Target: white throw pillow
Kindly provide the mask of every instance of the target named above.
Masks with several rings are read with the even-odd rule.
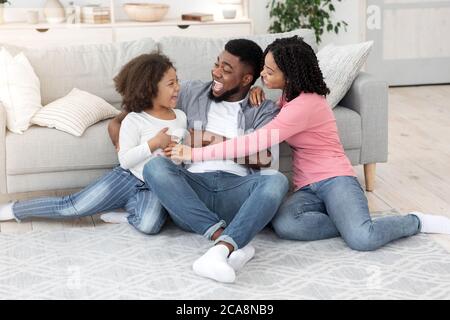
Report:
[[[365,63],[372,47],[373,41],[358,44],[341,46],[328,45],[318,52],[317,56],[318,58],[320,67],[327,85],[331,92],[327,97],[327,100],[331,108],[336,107],[338,103],[342,100],[350,88],[362,67]]]
[[[100,121],[116,116],[120,111],[115,108],[103,99],[87,92],[74,88],[69,94],[62,98],[54,101],[44,107],[32,118],[31,122],[40,126],[44,126],[60,130],[76,136],[81,136],[88,127]]]
[[[36,112],[41,108],[40,82],[26,56],[22,52],[13,57],[3,46],[0,51],[0,100],[5,107],[7,120],[7,128],[12,132],[21,134],[29,128],[31,119]]]

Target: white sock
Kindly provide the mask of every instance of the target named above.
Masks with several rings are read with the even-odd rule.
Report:
[[[5,221],[12,220],[14,219],[13,208],[12,210],[13,206],[14,203],[7,203],[9,204],[1,205],[0,206],[0,221]]]
[[[201,257],[194,262],[193,266],[193,270],[197,275],[215,280],[219,282],[230,283],[235,282],[235,272],[231,266],[229,265],[227,261],[229,253],[229,249],[224,245],[219,244],[215,246],[210,249]]]
[[[410,214],[416,215],[419,219],[421,223],[421,232],[423,233],[450,234],[450,219],[444,216],[426,214],[419,212],[410,212]]]
[[[248,245],[242,248],[232,252],[228,260],[228,264],[237,272],[241,270],[245,265],[248,262],[253,258],[255,253],[255,249],[252,245],[248,244]]]
[[[100,216],[100,219],[107,223],[119,224],[124,223],[128,223],[127,216],[128,218],[129,213],[125,212],[107,212],[109,213],[105,213]]]

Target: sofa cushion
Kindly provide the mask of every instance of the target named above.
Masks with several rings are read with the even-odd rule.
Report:
[[[227,42],[236,37],[212,38],[173,37],[162,37],[158,43],[160,52],[166,54],[174,63],[177,69],[178,77],[182,80],[194,80],[211,81],[211,70],[214,63]],[[279,34],[254,35],[243,37],[254,41],[260,45],[263,50],[276,39],[282,37],[290,37],[296,35],[300,36],[317,51],[314,32],[307,29],[301,29],[295,31]]]
[[[29,49],[12,46],[4,46],[12,52],[23,51],[29,60],[41,82],[41,90],[42,104],[45,105],[68,94],[75,87],[89,92],[100,97],[113,104],[121,101],[120,95],[115,91],[113,79],[124,65],[136,56],[158,50],[156,42],[148,37],[136,41],[101,44],[92,44],[69,46],[62,46],[37,49]]]
[[[118,164],[117,154],[109,138],[107,127],[109,121],[105,120],[94,125],[88,128],[82,137],[77,137],[61,131],[42,127],[32,126],[22,135],[13,134],[9,131],[6,135],[6,173],[9,175],[18,175],[22,174],[79,170],[99,169],[108,168]]]

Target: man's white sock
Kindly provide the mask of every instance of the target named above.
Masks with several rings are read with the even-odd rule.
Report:
[[[107,223],[121,224],[122,223],[128,223],[128,221],[127,219],[129,215],[129,213],[125,212],[107,212],[109,213],[105,213],[100,216],[100,219]]]
[[[229,265],[227,261],[229,253],[229,249],[224,245],[219,244],[211,248],[201,257],[194,262],[193,266],[193,270],[197,275],[215,280],[219,282],[230,283],[235,282],[235,272],[231,266]]]
[[[241,270],[245,265],[248,262],[254,257],[255,253],[255,249],[252,245],[248,244],[248,245],[242,248],[232,252],[228,260],[228,264],[237,272]]]
[[[444,216],[426,214],[419,212],[410,212],[410,214],[416,215],[419,219],[421,223],[421,232],[423,233],[450,234],[450,219]]]
[[[1,205],[0,206],[0,221],[5,221],[12,220],[14,219],[13,208],[14,203],[7,203],[9,204]]]

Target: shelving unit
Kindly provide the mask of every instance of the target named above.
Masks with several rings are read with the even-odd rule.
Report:
[[[22,22],[0,24],[0,44],[8,44],[31,47],[39,47],[51,45],[83,44],[92,43],[103,43],[136,40],[145,37],[149,37],[156,40],[165,36],[177,36],[208,37],[243,36],[253,34],[253,23],[247,16],[248,10],[248,0],[242,0],[242,10],[243,16],[235,19],[218,19],[206,22],[186,21],[179,19],[167,19],[157,22],[139,22],[128,20],[117,19],[116,0],[110,0],[109,4],[111,11],[111,23],[105,24],[87,24],[83,23],[77,24],[50,24],[46,23],[30,24]]]

